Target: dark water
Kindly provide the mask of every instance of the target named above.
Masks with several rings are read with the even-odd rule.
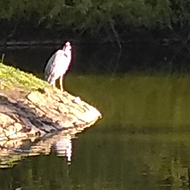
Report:
[[[131,134],[124,132],[116,132],[109,130],[100,130],[104,127],[100,125],[82,133],[77,140],[73,140],[73,144],[74,150],[72,164],[68,166],[62,157],[58,157],[53,153],[47,156],[30,157],[21,162],[13,168],[0,171],[1,189],[13,189],[16,187],[21,186],[25,189],[110,189],[145,189],[189,189],[189,145],[189,135],[181,134]]]
[[[189,178],[190,174],[190,129],[190,111],[189,107],[190,103],[190,77],[188,74],[188,67],[183,66],[186,72],[182,74],[170,73],[166,75],[165,71],[160,74],[143,74],[143,72],[132,72],[128,73],[122,72],[117,73],[107,72],[103,74],[101,69],[94,66],[94,62],[89,61],[90,69],[88,70],[84,65],[82,71],[73,65],[77,63],[77,57],[82,62],[88,58],[82,58],[82,53],[79,52],[76,56],[70,71],[66,78],[65,87],[70,93],[79,96],[86,101],[99,108],[103,115],[103,119],[89,129],[82,132],[72,139],[60,138],[56,145],[58,148],[47,154],[30,156],[20,160],[12,167],[4,169],[0,169],[0,189],[4,190],[13,189],[20,187],[29,190],[71,189],[76,190],[92,189],[96,190],[126,190],[137,189],[144,190],[163,189],[161,190],[178,189],[186,190],[190,188]],[[43,67],[47,52],[52,52],[48,49],[42,53],[38,51],[21,56],[18,52],[14,55],[14,51],[6,56],[7,60],[13,61],[25,70],[30,70],[40,75],[41,71]],[[25,65],[20,66],[19,61],[28,63],[34,61],[35,67]],[[152,58],[149,64],[159,65],[158,62],[152,62]],[[71,154],[71,162],[68,163],[68,154]],[[101,74],[97,74],[97,69],[100,69]],[[154,70],[154,67],[149,67],[149,70]],[[110,55],[111,62],[114,56]],[[162,64],[169,65],[167,61]],[[34,60],[30,59],[33,54]],[[114,65],[111,70],[115,70]],[[171,70],[176,67],[172,66]],[[101,62],[103,58],[98,60]],[[20,154],[14,156],[20,156]]]
[[[72,55],[73,53],[72,63],[71,61],[70,69],[72,73],[83,74],[97,74],[104,73],[114,74],[137,73],[145,73],[152,74],[163,73],[167,74],[176,73],[190,73],[190,54],[187,49],[181,47],[169,46],[137,45],[124,45],[121,51],[116,47],[111,44],[107,45],[95,44],[87,44],[83,45],[77,44],[73,44]],[[8,49],[0,48],[0,57],[3,53],[5,56],[4,58],[5,62],[20,68],[23,70],[32,72],[39,76],[40,76],[44,69],[45,65],[50,57],[57,49],[62,47],[62,43],[61,45],[37,47],[31,48],[24,47],[26,48]]]

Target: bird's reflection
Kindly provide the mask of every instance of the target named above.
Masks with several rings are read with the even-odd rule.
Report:
[[[57,141],[53,143],[51,148],[56,152],[58,156],[61,156],[66,157],[68,163],[72,162],[71,161],[72,155],[72,141],[70,137],[67,137],[64,136],[60,137]]]
[[[15,141],[11,143],[11,141],[7,142],[2,145],[0,144],[0,168],[4,168],[10,167],[17,163],[19,159],[20,160],[21,160],[25,157],[32,156],[36,156],[42,154],[48,155],[51,153],[56,153],[57,156],[60,156],[66,158],[67,164],[71,165],[72,153],[72,142],[73,134],[72,136],[67,134],[59,133],[59,134],[52,136],[51,137],[32,141],[33,140],[28,140],[15,142]],[[12,164],[11,166],[9,165],[10,159]],[[14,162],[13,160],[14,157]]]

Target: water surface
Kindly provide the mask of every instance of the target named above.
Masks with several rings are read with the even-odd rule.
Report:
[[[103,119],[98,122],[92,127],[80,133],[75,137],[68,140],[71,161],[69,163],[67,154],[61,154],[56,148],[51,150],[48,154],[26,157],[15,165],[7,169],[0,169],[0,189],[6,190],[21,187],[24,189],[33,190],[69,189],[76,190],[102,190],[109,189],[125,190],[138,189],[142,190],[165,189],[189,189],[190,163],[189,159],[190,155],[190,111],[189,107],[190,103],[190,77],[188,74],[160,73],[151,74],[135,73],[114,73],[80,72],[71,72],[66,75],[65,87],[71,94],[79,96],[86,101],[100,109],[103,115]],[[63,140],[57,143],[64,145],[65,141]]]

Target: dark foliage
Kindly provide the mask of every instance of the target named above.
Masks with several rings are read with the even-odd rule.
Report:
[[[31,0],[2,0],[0,3],[0,22],[2,29],[0,33],[3,39],[26,39],[28,40],[37,38],[42,39],[52,38],[54,39],[68,37],[66,38],[100,40],[101,42],[114,41],[120,45],[120,43],[133,39],[139,40],[143,39],[154,40],[158,38],[176,39],[186,43],[188,41],[190,21],[190,0],[117,0],[119,1],[111,0],[47,0],[40,1],[38,0],[29,1]],[[136,37],[141,33],[140,38]]]

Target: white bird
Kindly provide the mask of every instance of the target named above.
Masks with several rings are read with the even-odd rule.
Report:
[[[66,72],[67,71],[71,61],[71,46],[70,42],[66,42],[62,49],[59,50],[54,53],[49,60],[45,68],[45,80],[52,85],[55,86],[56,81],[59,77],[59,82],[61,90],[63,90],[63,78]]]

